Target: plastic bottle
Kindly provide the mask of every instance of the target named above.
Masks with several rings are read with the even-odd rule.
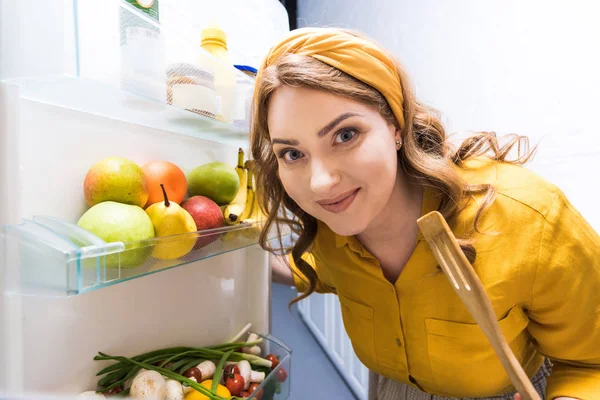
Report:
[[[159,16],[159,0],[128,0],[124,2],[129,4],[156,21],[155,23],[139,16],[139,13],[122,4],[119,8],[120,16],[120,62],[121,88],[126,91],[163,102],[165,101],[164,62],[164,42],[161,36],[161,32]]]
[[[217,93],[218,101],[217,119],[230,123],[233,122],[235,110],[235,98],[236,76],[235,70],[229,59],[225,32],[214,23],[202,30],[201,43],[201,47],[212,55],[213,58],[201,52],[199,62],[200,66],[206,65],[210,65],[215,77],[215,88]]]

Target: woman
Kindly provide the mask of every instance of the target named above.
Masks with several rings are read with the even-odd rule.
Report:
[[[271,50],[257,76],[251,143],[253,156],[257,163],[257,182],[268,219],[260,243],[270,250],[265,232],[273,225],[289,224],[298,237],[288,258],[271,257],[274,281],[295,285],[302,294],[296,301],[314,292],[338,294],[344,323],[358,358],[371,370],[370,397],[378,400],[468,398],[512,399],[516,395],[495,353],[439,268],[426,242],[422,238],[415,220],[434,209],[442,212],[481,279],[492,302],[503,333],[539,393],[549,399],[600,399],[600,238],[571,205],[559,189],[520,166],[532,156],[528,151],[509,162],[510,150],[526,149],[527,139],[515,136],[501,146],[493,133],[478,133],[453,149],[438,119],[429,109],[417,102],[403,70],[376,43],[342,29],[296,29]]]

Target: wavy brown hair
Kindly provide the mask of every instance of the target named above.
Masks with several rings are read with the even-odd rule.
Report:
[[[278,162],[272,148],[267,120],[269,102],[274,92],[281,86],[303,87],[324,91],[357,101],[377,110],[387,122],[399,126],[384,96],[374,88],[339,70],[311,57],[287,53],[265,69],[257,85],[251,132],[251,151],[256,163],[256,184],[260,188],[261,206],[268,217],[259,240],[263,248],[274,253],[284,250],[281,239],[282,226],[287,225],[298,237],[290,251],[296,266],[309,282],[308,290],[292,301],[290,305],[308,296],[315,291],[318,278],[314,269],[300,257],[309,251],[317,235],[317,220],[302,210],[287,194],[278,176]],[[528,138],[516,135],[509,135],[501,142],[493,132],[481,132],[473,134],[462,142],[458,148],[453,147],[435,111],[417,101],[404,69],[396,62],[402,88],[405,125],[401,132],[404,143],[398,154],[399,164],[406,174],[424,186],[432,186],[440,192],[442,197],[438,211],[448,220],[467,205],[468,199],[476,194],[485,196],[483,202],[476,214],[471,233],[479,232],[478,223],[482,214],[493,202],[496,196],[495,188],[491,185],[470,185],[462,180],[456,169],[472,158],[484,156],[494,160],[516,164],[525,164],[533,155],[534,151],[530,151]],[[471,263],[475,262],[476,252],[469,234],[458,239],[465,254]],[[279,236],[279,248],[274,248],[268,235],[274,226]],[[508,158],[513,149],[518,151],[514,159]]]

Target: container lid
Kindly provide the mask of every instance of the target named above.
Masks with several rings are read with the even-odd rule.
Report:
[[[219,44],[225,47],[227,46],[226,36],[225,32],[217,25],[215,23],[211,23],[208,27],[204,28],[201,33],[201,43],[203,44],[208,43],[212,43]]]
[[[234,65],[235,68],[241,71],[248,72],[252,73],[252,74],[256,75],[258,70],[255,68],[250,66],[244,65]]]

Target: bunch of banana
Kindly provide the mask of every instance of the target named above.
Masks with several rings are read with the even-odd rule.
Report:
[[[246,206],[242,218],[242,222],[253,224],[252,226],[242,231],[243,235],[249,238],[255,238],[259,236],[262,229],[263,223],[266,218],[260,206],[258,197],[256,191],[255,183],[253,178],[254,162],[253,160],[248,160],[245,164],[246,169],[248,172],[248,196]]]
[[[259,204],[254,179],[254,160],[246,160],[243,165],[245,172],[245,180],[246,184],[244,188],[240,188],[240,192],[244,189],[245,202],[242,208],[235,200],[240,197],[239,192],[234,201],[226,207],[223,212],[225,221],[231,225],[242,223],[247,223],[252,225],[248,228],[229,232],[223,235],[222,240],[229,241],[238,237],[240,233],[247,238],[256,239],[260,234],[265,217]]]
[[[241,216],[243,213],[247,203],[248,174],[245,167],[244,156],[244,150],[241,148],[238,149],[238,158],[235,170],[238,175],[240,182],[240,187],[235,197],[223,210],[223,215],[225,223],[229,225],[234,225],[241,222]]]

